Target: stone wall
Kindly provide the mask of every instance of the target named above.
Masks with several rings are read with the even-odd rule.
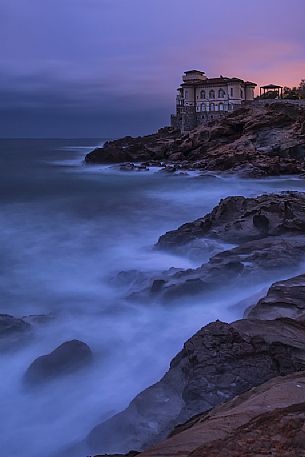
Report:
[[[305,99],[298,100],[282,99],[256,99],[251,103],[260,104],[264,104],[264,105],[276,103],[285,104],[291,104],[300,106],[305,107]]]
[[[197,127],[197,117],[196,108],[192,106],[185,106],[183,112],[182,116],[181,129],[182,132],[187,132]]]
[[[183,108],[179,107],[176,115],[171,115],[171,127],[178,129],[182,132],[188,132],[192,130],[198,126],[209,122],[213,120],[220,119],[233,112],[231,111],[203,111],[197,112],[195,106],[184,106]],[[233,105],[235,110],[241,107],[241,105]]]

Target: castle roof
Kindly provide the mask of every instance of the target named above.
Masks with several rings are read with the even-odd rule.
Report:
[[[208,78],[205,80],[191,80],[187,82],[182,83],[181,86],[183,87],[191,85],[198,86],[209,86],[226,84],[231,83],[240,83],[244,84],[248,86],[257,86],[257,84],[253,82],[247,81],[246,82],[243,80],[239,78],[233,77],[234,78],[224,77],[220,77],[216,78]]]

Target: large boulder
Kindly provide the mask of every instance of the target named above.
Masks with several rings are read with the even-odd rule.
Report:
[[[142,450],[166,437],[174,426],[187,420],[197,414],[208,410],[274,377],[305,369],[305,324],[286,319],[271,321],[254,321],[242,320],[229,325],[218,321],[204,327],[185,343],[183,350],[172,360],[169,370],[161,380],[138,395],[130,404],[126,410],[116,415],[93,429],[86,440],[93,451],[113,453],[124,453],[131,449]]]
[[[54,350],[48,354],[41,356],[34,360],[25,373],[25,383],[30,384],[43,383],[53,379],[76,371],[88,365],[92,360],[92,351],[86,343],[76,340],[72,340],[63,343]]]
[[[255,198],[247,198],[242,196],[228,197],[224,199],[207,215],[192,222],[184,224],[176,230],[171,231],[160,237],[156,247],[164,249],[173,249],[177,246],[186,244],[196,239],[206,237],[214,238],[229,242],[237,243],[264,238],[268,236],[305,234],[305,194],[300,192],[282,192],[277,194],[268,194],[259,196]]]
[[[251,319],[274,319],[280,317],[287,317],[299,319],[305,317],[305,274],[288,279],[288,280],[279,281],[273,284],[268,291],[267,295],[260,300],[256,305],[252,306],[246,311],[245,316]]]

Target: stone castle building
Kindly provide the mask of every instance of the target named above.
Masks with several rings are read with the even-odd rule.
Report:
[[[183,82],[178,89],[176,108],[176,114],[171,116],[171,123],[172,127],[177,128],[184,132],[190,131],[197,126],[208,121],[222,117],[240,106],[243,102],[254,101],[254,90],[257,85],[253,82],[245,81],[236,77],[232,78],[220,76],[219,78],[207,78],[204,71],[192,70],[184,73],[183,78]]]

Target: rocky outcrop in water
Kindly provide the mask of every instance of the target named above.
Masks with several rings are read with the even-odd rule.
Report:
[[[266,280],[280,274],[286,274],[289,270],[292,274],[305,258],[305,241],[291,238],[271,237],[244,243],[235,248],[221,252],[210,258],[208,262],[197,268],[184,270],[172,269],[154,276],[149,281],[146,277],[144,284],[148,284],[141,290],[138,283],[134,283],[133,290],[129,297],[134,300],[155,300],[167,303],[173,300],[181,300],[186,301],[191,297],[211,293],[215,294],[220,293],[229,286],[238,288],[253,285],[258,281]]]
[[[128,137],[108,142],[104,146],[93,151],[86,156],[86,163],[145,162],[145,166],[149,165],[172,164],[176,168],[189,168],[203,170],[231,171],[247,176],[262,176],[288,174],[302,174],[305,170],[304,162],[305,150],[305,109],[294,105],[274,103],[267,105],[261,105],[253,104],[243,107],[222,119],[211,122],[207,125],[202,125],[185,135],[168,128],[162,129],[155,134],[136,138]]]
[[[28,385],[44,383],[56,378],[76,371],[88,365],[92,360],[92,351],[86,343],[76,340],[72,340],[64,343],[59,346],[49,354],[41,356],[34,360],[25,373],[24,380]]]
[[[166,437],[174,426],[189,419],[194,415],[208,410],[274,377],[305,369],[305,324],[287,319],[271,321],[252,321],[244,320],[228,324],[217,322],[207,325],[186,342],[183,349],[172,361],[169,370],[160,382],[150,387],[136,397],[131,403],[128,408],[95,428],[88,437],[88,443],[92,450],[107,452],[125,452],[131,449],[141,450]]]
[[[305,194],[300,192],[283,192],[276,194],[268,194],[259,196],[255,198],[248,198],[240,196],[225,198],[207,215],[192,222],[184,224],[176,230],[171,231],[160,237],[156,247],[164,249],[171,249],[181,245],[186,244],[197,238],[208,237],[220,239],[224,241],[239,243],[271,236],[305,234]]]
[[[181,253],[181,248],[185,252],[196,243],[199,250],[201,242],[204,250],[206,241],[213,240],[235,243],[239,246],[214,254],[208,261],[197,268],[184,270],[172,269],[149,276],[135,272],[126,272],[121,274],[129,284],[130,299],[147,299],[168,301],[186,298],[205,293],[214,292],[230,285],[240,287],[246,284],[254,284],[259,280],[271,278],[276,274],[295,274],[296,268],[304,261],[305,249],[305,194],[298,192],[283,192],[276,194],[266,194],[254,198],[236,197],[229,197],[224,199],[207,215],[195,221],[183,225],[176,230],[171,231],[160,237],[156,247]]]

